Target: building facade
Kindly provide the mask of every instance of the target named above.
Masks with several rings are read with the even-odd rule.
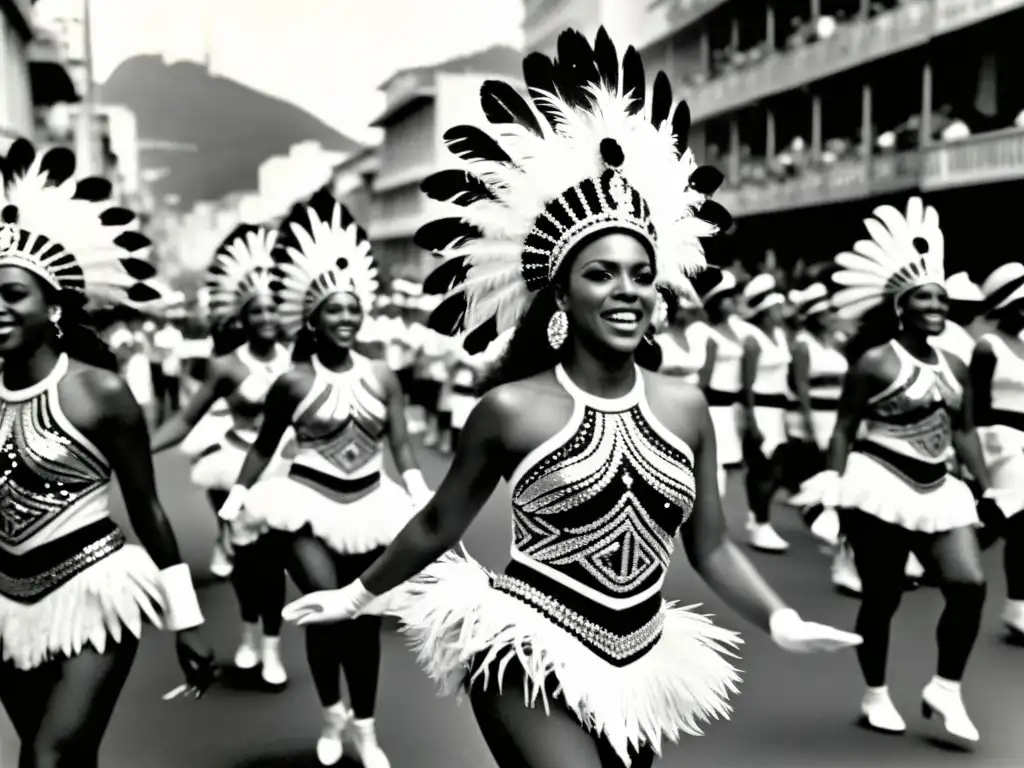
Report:
[[[774,252],[784,264],[829,258],[864,234],[860,219],[882,201],[902,206],[909,194],[922,193],[938,208],[947,237],[947,258],[955,269],[971,268],[981,276],[1008,253],[1000,234],[1024,185],[1024,90],[1017,85],[1024,61],[1019,41],[1024,28],[1024,0],[598,0],[526,0],[525,38],[532,49],[552,53],[557,30],[586,7],[599,17],[576,25],[587,33],[604,23],[622,51],[629,43],[640,49],[649,75],[661,68],[688,101],[693,121],[690,142],[699,160],[719,166],[728,181],[716,197],[739,219],[732,246],[753,263]]]
[[[33,133],[33,106],[29,57],[29,47],[32,37],[32,30],[30,25],[31,5],[27,0],[0,0],[0,152],[5,152],[10,142],[19,137],[31,137]]]

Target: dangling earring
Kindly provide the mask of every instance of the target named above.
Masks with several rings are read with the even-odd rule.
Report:
[[[559,309],[554,312],[549,321],[547,328],[547,334],[549,343],[552,349],[557,350],[564,344],[568,334],[568,321],[566,313],[563,310]]]
[[[50,321],[55,329],[55,335],[57,339],[61,339],[63,336],[63,331],[60,325],[60,321],[62,316],[62,312],[60,308],[57,308],[50,316]]]
[[[903,321],[901,312],[897,312],[896,315],[898,330],[903,332],[904,328]]]
[[[657,296],[653,313],[650,332],[653,333],[659,333],[665,328],[668,322],[668,305],[664,296],[659,292]]]

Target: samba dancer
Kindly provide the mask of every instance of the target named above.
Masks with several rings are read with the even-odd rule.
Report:
[[[207,451],[194,462],[190,479],[206,491],[215,512],[223,505],[259,429],[268,392],[272,384],[291,364],[288,350],[278,342],[280,331],[275,300],[270,285],[271,251],[277,234],[260,227],[241,224],[223,241],[204,279],[210,294],[210,314],[218,328],[218,356],[211,364],[204,384],[183,409],[155,430],[151,443],[154,454],[181,443],[219,400],[227,403],[233,423],[214,450]],[[276,691],[288,682],[280,651],[281,608],[284,604],[285,582],[283,566],[275,562],[274,552],[259,544],[257,537],[233,535],[224,523],[217,547],[231,553],[233,562],[230,574],[239,604],[243,624],[241,641],[234,656],[234,665],[243,671],[259,668],[262,680]],[[277,467],[284,462],[278,454]]]
[[[985,491],[982,505],[991,506],[994,498],[975,429],[971,387],[966,367],[954,356],[937,349],[931,341],[942,331],[949,306],[944,283],[944,239],[936,210],[912,196],[904,214],[889,205],[878,206],[864,223],[872,239],[856,241],[853,251],[839,254],[833,280],[843,287],[832,299],[841,316],[862,319],[860,348],[869,347],[853,359],[839,403],[837,425],[830,445],[829,469],[806,482],[795,503],[815,502],[841,511],[843,532],[849,539],[863,588],[856,627],[865,640],[857,653],[867,687],[860,706],[866,725],[881,731],[901,734],[907,726],[888,694],[886,674],[890,624],[900,602],[908,553],[914,553],[937,579],[946,604],[937,628],[938,670],[922,691],[921,705],[926,718],[938,714],[948,734],[971,743],[980,739],[962,700],[961,681],[978,632],[985,595],[985,581],[974,527],[979,523],[978,510],[970,489],[949,471],[948,461],[955,451]]]
[[[406,431],[404,392],[395,373],[384,363],[369,360],[351,349],[366,312],[372,307],[378,283],[367,237],[343,206],[323,190],[308,203],[296,207],[283,225],[275,257],[278,263],[280,315],[286,334],[296,336],[294,368],[277,380],[268,396],[264,423],[220,514],[238,531],[264,535],[285,558],[290,575],[303,593],[343,586],[371,565],[430,494],[416,461]],[[349,746],[366,768],[387,768],[388,759],[376,740],[374,718],[380,658],[381,615],[390,603],[384,599],[358,620],[335,627],[310,627],[306,633],[307,656],[326,721],[315,750],[322,765],[335,765]],[[289,473],[259,480],[287,429],[295,430],[295,452]],[[383,467],[385,441],[389,444],[406,489],[388,478]],[[339,686],[342,669],[348,684],[350,705],[342,700]]]
[[[739,638],[699,614],[662,602],[660,591],[677,530],[698,571],[729,602],[791,650],[836,649],[857,642],[855,635],[804,622],[767,587],[726,533],[717,490],[714,434],[706,403],[698,388],[637,368],[639,348],[648,361],[659,354],[647,335],[659,296],[656,283],[678,287],[705,263],[700,241],[728,223],[728,213],[706,199],[722,180],[714,168],[698,168],[686,143],[690,117],[685,103],[674,104],[666,75],[659,73],[648,103],[641,61],[632,47],[620,61],[603,28],[594,47],[575,30],[560,35],[556,63],[534,53],[523,63],[533,107],[506,82],[488,81],[482,87],[483,109],[500,141],[468,125],[447,132],[448,146],[473,168],[432,193],[465,206],[463,217],[435,221],[420,230],[417,241],[449,259],[434,275],[452,291],[433,316],[434,327],[466,332],[469,351],[482,348],[496,334],[516,327],[498,381],[472,413],[451,469],[436,495],[372,567],[344,589],[309,595],[286,608],[286,618],[304,623],[351,619],[376,598],[417,575],[398,611],[430,674],[451,693],[466,684],[481,729],[499,766],[650,766],[664,739],[699,731],[698,720],[726,715],[738,674],[726,658]],[[515,529],[513,560],[504,575],[490,573],[468,557],[450,551],[503,476],[510,481]]]
[[[64,765],[95,766],[104,733],[133,663],[145,621],[177,633],[178,658],[192,692],[200,695],[214,680],[215,664],[197,629],[203,620],[188,566],[181,561],[176,540],[155,492],[145,417],[117,370],[113,352],[88,328],[83,308],[88,299],[109,304],[156,299],[159,294],[141,281],[155,273],[142,258],[150,243],[138,230],[136,215],[112,203],[110,182],[98,178],[74,179],[75,157],[62,147],[38,155],[30,143],[17,139],[0,165],[0,356],[4,359],[0,395],[0,663],[0,698],[20,738],[22,768]],[[128,544],[122,530],[110,519],[111,481],[116,474],[131,523],[143,546]]]

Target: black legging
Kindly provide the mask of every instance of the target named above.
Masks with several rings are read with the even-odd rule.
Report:
[[[344,672],[355,717],[361,719],[373,717],[376,700],[381,649],[380,638],[382,619],[377,616],[363,616],[334,624],[313,624],[306,627],[307,658],[320,701],[325,708],[341,701],[340,672]],[[337,589],[355,581],[384,551],[383,547],[364,554],[341,555],[334,552],[312,534],[308,527],[295,534],[272,532],[263,536],[283,554],[288,572],[299,589],[305,594],[315,591]]]
[[[243,622],[251,624],[262,622],[263,634],[267,636],[276,637],[280,635],[282,620],[281,613],[284,606],[286,589],[283,557],[280,549],[272,544],[273,540],[265,536],[252,545],[233,545],[234,554],[231,582],[238,600]],[[226,501],[228,493],[211,489],[207,494],[216,512]],[[223,534],[223,522],[218,519]]]
[[[98,654],[90,645],[74,657],[61,657],[28,671],[19,670],[9,663],[0,663],[0,699],[12,722],[21,742],[18,768],[97,768],[99,749],[116,703],[128,676],[138,648],[138,640],[124,629],[121,643],[109,643],[104,654]]]
[[[1004,565],[1007,583],[1007,595],[1010,600],[1024,600],[1024,511],[1009,519],[1004,528]]]
[[[640,754],[631,754],[632,763],[625,765],[606,740],[585,729],[555,694],[556,688],[551,677],[547,686],[548,699],[551,705],[549,714],[539,700],[533,708],[527,703],[522,666],[513,660],[504,672],[500,692],[493,678],[485,691],[479,678],[469,692],[475,717],[485,740],[499,768],[652,768],[655,753],[647,747]],[[592,684],[600,686],[601,680],[595,679]]]
[[[752,445],[750,440],[745,438],[743,448],[744,462],[746,466],[745,485],[749,507],[757,523],[768,523],[770,518],[770,507],[772,499],[781,486],[782,477],[780,463],[776,459],[779,449],[776,449],[776,454],[771,457],[766,457],[759,446]]]
[[[857,510],[842,510],[842,526],[852,549],[862,584],[861,604],[855,628],[865,641],[856,650],[867,686],[878,687],[885,684],[891,621],[900,603],[903,591],[905,567],[909,553],[913,550],[927,571],[934,574],[946,603],[938,624],[936,635],[938,646],[938,676],[953,681],[961,681],[979,630],[986,589],[977,538],[972,528],[964,527],[936,534],[912,532]]]

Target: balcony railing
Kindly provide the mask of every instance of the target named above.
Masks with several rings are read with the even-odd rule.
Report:
[[[925,152],[926,157],[921,185],[923,189],[937,189],[1024,179],[1024,128],[1012,128],[1004,130],[975,136],[953,143],[930,147]]]
[[[749,183],[723,189],[715,198],[735,216],[740,217],[779,211],[845,202],[917,187],[921,177],[921,162],[919,152],[907,152],[873,156],[869,161],[859,159],[843,160],[823,170],[806,170],[798,177],[779,182]]]
[[[956,29],[972,25],[1006,12],[1024,7],[1024,0],[935,0],[934,34],[938,35],[947,33]]]
[[[716,78],[690,92],[687,97],[694,120],[701,120],[737,109],[759,99],[798,88],[803,85],[925,43],[932,36],[932,0],[917,0],[897,9],[866,20],[840,24],[831,38],[791,50],[772,54],[761,62]]]

